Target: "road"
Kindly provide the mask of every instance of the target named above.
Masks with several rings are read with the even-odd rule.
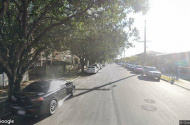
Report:
[[[190,95],[190,91],[186,89],[173,85],[161,80],[160,82],[153,80],[147,79],[139,75],[135,74],[120,66],[115,64],[110,64],[105,67],[96,74],[82,77],[75,81],[76,87],[77,88],[73,98],[71,98],[65,101],[62,106],[58,107],[57,111],[54,115],[47,117],[47,116],[34,119],[17,117],[17,116],[10,117],[14,119],[16,124],[21,124],[52,125],[179,125],[179,120],[190,120],[190,100],[189,102]]]

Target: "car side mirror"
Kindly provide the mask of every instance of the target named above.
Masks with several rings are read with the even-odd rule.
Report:
[[[68,86],[70,83],[71,82],[67,82],[66,85]]]
[[[66,85],[69,86],[67,85],[72,85],[72,82],[67,82]]]

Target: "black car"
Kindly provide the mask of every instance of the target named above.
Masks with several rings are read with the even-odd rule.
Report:
[[[134,71],[135,67],[135,65],[131,65],[129,68],[129,70]]]
[[[20,93],[14,93],[11,100],[12,100],[11,108],[11,112],[14,114],[25,116],[39,116],[43,114],[47,114],[51,115],[55,113],[57,106],[62,103],[58,103],[61,102],[62,102],[70,96],[72,96],[75,90],[75,86],[73,83],[62,80],[55,80],[51,81],[42,81],[34,82],[29,85],[23,89]]]

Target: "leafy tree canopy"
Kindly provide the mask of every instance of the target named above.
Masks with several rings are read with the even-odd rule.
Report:
[[[72,30],[74,29],[69,28],[78,24],[77,31],[82,30],[86,24],[83,22],[88,22],[87,17],[90,18],[90,23],[97,19],[101,13],[107,13],[104,17],[104,22],[110,22],[108,23],[102,23],[107,27],[111,27],[114,29],[105,28],[105,29],[109,29],[109,34],[107,33],[103,36],[97,35],[99,39],[114,32],[117,26],[121,24],[115,22],[119,21],[114,19],[118,13],[120,21],[124,21],[121,19],[127,15],[119,14],[122,12],[137,12],[141,11],[146,12],[146,8],[148,4],[147,0],[1,0],[0,3],[0,66],[7,75],[9,79],[9,100],[13,91],[20,91],[20,83],[22,80],[24,74],[28,69],[38,58],[41,52],[50,49],[54,47],[59,46],[60,41],[66,41],[69,37]],[[89,27],[88,33],[85,28],[86,36],[89,35],[93,36],[95,33],[99,33],[99,27],[95,26],[96,32],[91,33],[90,29],[92,30],[94,29]],[[95,16],[95,18],[91,18],[89,16]],[[105,32],[103,28],[100,32]],[[115,14],[111,15],[112,12],[117,13]],[[105,16],[111,16],[111,19]],[[94,38],[98,39],[95,36],[91,38]],[[86,39],[86,37],[82,37]]]

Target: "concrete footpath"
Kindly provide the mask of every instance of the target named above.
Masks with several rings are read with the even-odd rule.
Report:
[[[179,78],[177,79],[179,80],[175,80],[173,85],[175,85],[181,87],[185,89],[190,90],[190,82],[186,80]],[[166,81],[171,83],[171,80],[168,80],[171,79],[172,77],[172,75],[170,74],[162,73],[162,76],[164,76],[168,78],[169,78],[169,79],[166,79],[162,77],[162,80]]]

